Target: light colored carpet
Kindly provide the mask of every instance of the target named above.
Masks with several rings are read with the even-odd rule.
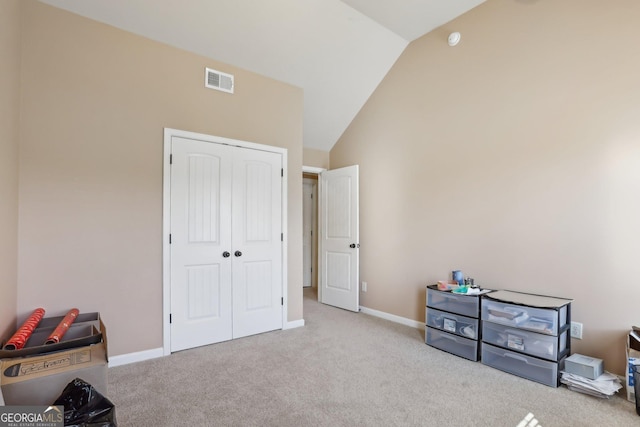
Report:
[[[273,332],[175,353],[170,356],[109,369],[109,398],[115,403],[119,426],[469,426],[515,427],[528,413],[534,414],[542,426],[640,426],[640,416],[636,415],[634,405],[622,397],[599,399],[560,388],[547,387],[438,350],[424,344],[424,331],[362,314],[354,313],[319,304],[311,289],[304,289],[304,328]]]

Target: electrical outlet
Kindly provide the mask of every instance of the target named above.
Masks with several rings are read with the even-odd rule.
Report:
[[[578,322],[571,322],[570,337],[578,339],[582,339],[583,324]]]
[[[361,287],[362,292],[367,292],[367,282],[363,281],[362,280]]]

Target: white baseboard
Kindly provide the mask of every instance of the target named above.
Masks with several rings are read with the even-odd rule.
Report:
[[[157,348],[148,350],[109,357],[109,361],[108,366],[111,367],[119,366],[142,361],[156,358],[164,356],[163,348]]]
[[[302,327],[306,324],[305,323],[304,319],[301,319],[299,320],[288,322],[283,326],[283,330],[293,329],[295,328]]]
[[[163,347],[159,348],[153,349],[138,352],[109,357],[108,367],[114,367],[152,359],[165,356]],[[281,328],[284,330],[303,327],[305,323],[304,318],[296,321],[288,322]]]
[[[361,314],[362,313],[370,315],[388,320],[408,326],[413,327],[419,329],[425,329],[425,324],[417,321],[399,316],[376,310],[361,306],[360,307]]]

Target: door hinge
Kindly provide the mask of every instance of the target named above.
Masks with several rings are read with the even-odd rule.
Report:
[[[282,167],[281,169],[281,177],[285,176],[284,175],[284,172]]]
[[[170,325],[172,322],[172,314],[170,313],[169,317],[170,317],[169,321],[170,319]]]
[[[172,164],[173,155],[171,153],[170,156],[170,164]]]
[[[284,304],[284,300],[282,296],[281,298],[281,304],[283,307]]]
[[[284,240],[283,233],[281,233],[281,240],[283,243]]]
[[[169,234],[169,244],[173,243],[172,242],[172,236],[173,235]]]

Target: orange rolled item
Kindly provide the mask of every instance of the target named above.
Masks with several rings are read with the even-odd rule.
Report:
[[[66,315],[50,335],[45,342],[45,344],[52,344],[59,343],[60,341],[71,325],[76,319],[79,313],[78,309],[72,308]]]
[[[18,350],[23,348],[33,332],[44,316],[45,312],[44,308],[37,308],[7,342],[2,349],[7,350]]]

